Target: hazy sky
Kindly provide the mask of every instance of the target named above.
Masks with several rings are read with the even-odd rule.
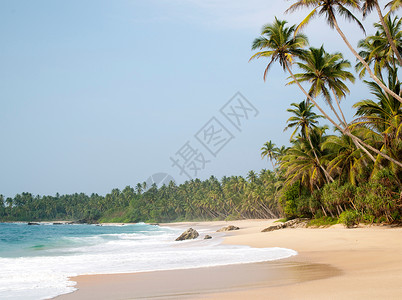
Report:
[[[252,40],[258,36],[262,25],[273,21],[274,16],[296,24],[307,14],[306,10],[289,16],[282,13],[292,2],[275,0],[196,0],[40,1],[9,1],[0,1],[0,194],[11,196],[25,191],[37,194],[73,193],[78,192],[105,194],[113,188],[122,188],[144,181],[154,173],[163,172],[170,173],[179,184],[188,178],[171,162],[176,159],[190,158],[190,149],[197,151],[192,157],[201,167],[201,153],[205,163],[204,169],[198,171],[197,176],[203,179],[213,174],[219,178],[225,175],[245,175],[251,169],[271,168],[269,162],[261,160],[260,149],[264,142],[271,140],[278,145],[288,144],[290,132],[282,133],[289,115],[286,110],[292,102],[300,102],[304,97],[296,87],[285,87],[286,76],[279,67],[273,67],[265,84],[261,78],[266,61],[248,62]],[[311,45],[318,47],[323,43],[328,51],[343,51],[354,64],[354,60],[336,33],[328,28],[321,19],[311,23],[305,32],[309,35]],[[243,117],[240,131],[219,111],[239,90],[256,110],[249,110],[248,121]],[[204,129],[211,129],[211,121],[226,128],[221,133],[222,141],[216,140],[215,151],[209,152],[202,143]],[[351,103],[369,96],[365,86],[359,83],[351,87],[352,93],[343,105],[350,120],[353,113]],[[356,25],[341,23],[354,45],[362,36]],[[365,22],[370,33],[375,15]]]

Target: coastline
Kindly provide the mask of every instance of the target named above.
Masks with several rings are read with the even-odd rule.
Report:
[[[376,227],[362,227],[354,229],[347,229],[340,225],[322,229],[296,228],[284,229],[271,232],[261,233],[262,229],[270,225],[274,220],[244,220],[227,222],[193,222],[160,224],[164,226],[182,228],[206,229],[216,236],[214,232],[223,226],[232,225],[238,226],[241,230],[226,232],[223,244],[246,245],[258,248],[265,247],[278,247],[296,250],[299,254],[290,258],[264,263],[240,264],[224,266],[193,269],[106,275],[90,275],[78,276],[70,279],[77,282],[78,290],[72,293],[59,296],[53,299],[64,300],[73,299],[116,299],[159,298],[165,299],[178,298],[189,299],[193,298],[224,299],[264,299],[268,294],[270,299],[288,298],[293,299],[365,299],[369,298],[398,299],[402,291],[402,228]]]

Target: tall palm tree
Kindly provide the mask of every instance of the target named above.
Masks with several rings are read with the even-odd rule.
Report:
[[[274,62],[278,61],[284,70],[287,70],[292,63],[295,57],[301,57],[304,53],[303,48],[308,45],[308,40],[306,36],[302,34],[295,34],[296,25],[289,27],[286,26],[287,22],[279,20],[275,16],[275,21],[271,24],[265,25],[262,29],[261,36],[254,40],[252,46],[252,50],[260,49],[265,51],[260,51],[254,54],[250,59],[251,60],[261,58],[271,58],[264,72],[263,78],[266,80],[267,73]]]
[[[380,21],[385,33],[385,35],[393,52],[397,58],[398,61],[401,66],[402,64],[402,58],[394,40],[394,37],[390,31],[389,27],[385,20],[378,2],[377,0],[363,0],[362,11],[363,9],[363,15],[364,17],[375,8],[379,17]]]
[[[289,139],[293,139],[294,135],[300,130],[302,137],[306,138],[310,129],[315,128],[318,123],[317,119],[322,118],[322,116],[315,114],[311,109],[315,106],[310,103],[306,103],[306,101],[302,101],[299,103],[293,103],[290,105],[296,108],[292,109],[288,109],[286,110],[294,115],[287,120],[288,126],[283,130],[285,131],[291,128],[295,128]]]
[[[252,50],[258,49],[263,50],[258,52],[251,57],[250,60],[263,57],[271,59],[267,66],[264,73],[264,80],[268,71],[273,62],[278,61],[279,63],[291,76],[300,89],[305,95],[317,108],[324,116],[328,120],[337,128],[357,142],[363,147],[362,150],[366,152],[367,155],[371,155],[366,148],[382,156],[387,159],[392,161],[402,167],[402,163],[394,160],[386,154],[367,144],[357,137],[352,135],[349,130],[341,127],[331,118],[305,90],[292,72],[290,68],[295,57],[300,57],[306,52],[301,48],[307,45],[307,39],[305,36],[295,32],[297,26],[286,27],[287,21],[281,21],[276,18],[273,24],[264,25],[261,36],[253,41]]]
[[[402,103],[402,98],[396,94],[385,85],[373,72],[365,61],[352,46],[344,33],[339,27],[336,16],[336,11],[347,19],[356,22],[360,28],[364,31],[364,29],[361,23],[351,12],[348,8],[356,9],[360,10],[359,0],[295,0],[296,2],[287,9],[286,12],[293,12],[299,9],[306,8],[314,8],[298,26],[296,32],[308,24],[311,19],[318,15],[323,15],[331,28],[335,28],[349,49],[367,70],[371,78],[388,93],[397,99]]]
[[[276,148],[274,143],[271,142],[273,141],[269,141],[265,143],[261,149],[261,157],[262,159],[265,157],[270,160],[273,168],[274,170],[274,167],[273,160],[275,156],[275,152]]]
[[[324,173],[326,177],[328,182],[334,180],[330,175],[325,169],[320,162],[311,140],[310,135],[310,131],[317,127],[316,124],[318,123],[317,119],[323,117],[315,114],[312,110],[313,105],[304,101],[303,101],[298,104],[294,103],[290,104],[296,108],[294,109],[287,109],[287,111],[295,114],[287,120],[288,126],[284,130],[284,131],[290,128],[295,128],[290,138],[292,140],[296,132],[300,129],[301,135],[302,138],[306,139],[309,143],[317,164],[321,168]]]
[[[355,79],[352,73],[347,70],[351,66],[350,62],[344,59],[341,53],[328,54],[323,47],[319,48],[310,48],[301,59],[302,61],[296,63],[303,72],[295,75],[299,82],[308,82],[312,85],[309,90],[309,95],[316,97],[322,95],[324,99],[336,116],[340,123],[344,123],[345,127],[347,123],[342,110],[340,107],[340,100],[345,97],[350,92],[345,82],[349,81],[353,83]],[[332,98],[331,94],[332,94],[337,104],[337,106],[342,116],[342,121],[332,104]],[[294,84],[294,80],[288,84]]]

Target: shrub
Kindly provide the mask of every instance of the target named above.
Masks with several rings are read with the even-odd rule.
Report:
[[[328,227],[334,225],[338,223],[338,219],[337,218],[329,217],[321,217],[319,218],[318,218],[311,220],[307,223],[307,227]]]
[[[359,213],[356,211],[348,210],[343,212],[342,212],[339,218],[339,223],[340,223],[344,224],[347,228],[351,228],[359,224]]]

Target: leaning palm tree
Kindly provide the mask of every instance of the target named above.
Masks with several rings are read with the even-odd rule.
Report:
[[[362,7],[363,13],[363,17],[364,17],[375,8],[379,17],[380,21],[385,33],[385,35],[393,52],[395,55],[400,65],[402,65],[402,58],[394,40],[394,36],[390,31],[390,30],[387,23],[386,25],[386,20],[385,20],[378,2],[377,0],[364,0],[363,3]]]
[[[361,23],[351,12],[348,8],[360,10],[359,0],[295,0],[296,2],[287,9],[286,12],[293,12],[299,9],[306,8],[314,8],[299,25],[296,30],[296,32],[308,24],[311,19],[318,15],[323,15],[331,28],[335,28],[349,49],[367,70],[371,78],[388,93],[397,99],[402,103],[402,98],[391,90],[376,76],[362,57],[357,52],[350,43],[344,33],[340,28],[337,21],[336,14],[337,12],[349,20],[356,22],[360,28],[364,31],[364,29]]]
[[[276,18],[273,24],[265,25],[262,30],[262,35],[254,40],[252,47],[253,50],[257,49],[261,50],[252,56],[250,60],[257,58],[268,58],[270,60],[264,72],[264,81],[266,78],[267,73],[273,62],[278,61],[284,70],[287,70],[297,85],[304,94],[317,108],[324,116],[329,121],[342,132],[352,138],[356,142],[360,144],[367,155],[371,155],[367,149],[369,149],[374,152],[395,163],[402,167],[402,163],[394,160],[386,154],[371,146],[365,143],[360,139],[352,134],[350,132],[347,128],[343,128],[332,119],[318,104],[313,97],[311,97],[296,78],[290,68],[295,58],[300,57],[306,52],[302,48],[307,45],[308,42],[305,36],[296,32],[296,26],[286,27],[287,21],[281,21]]]
[[[265,157],[270,160],[273,168],[274,170],[273,158],[274,160],[275,152],[276,148],[274,143],[271,142],[273,141],[269,141],[265,143],[261,149],[261,157],[262,159]]]

